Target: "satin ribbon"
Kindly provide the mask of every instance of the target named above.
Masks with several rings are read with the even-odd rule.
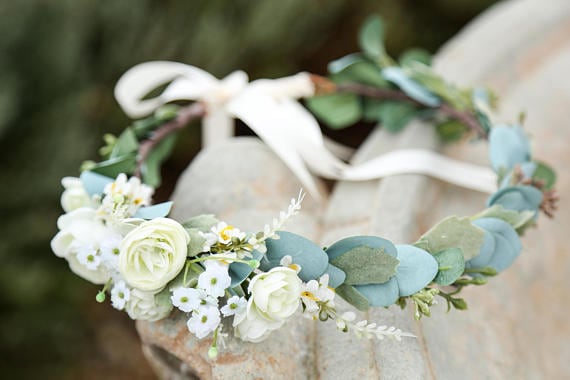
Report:
[[[325,178],[337,180],[369,180],[397,174],[412,173],[429,175],[457,185],[480,191],[492,193],[496,190],[496,175],[489,169],[449,159],[431,151],[410,149],[391,152],[359,165],[348,165],[339,158],[347,159],[353,151],[348,148],[325,139],[315,118],[296,99],[314,96],[314,85],[307,73],[272,80],[264,79],[249,82],[246,72],[237,71],[220,80],[203,70],[189,65],[165,61],[156,61],[140,64],[130,69],[119,80],[115,89],[115,97],[126,114],[133,118],[140,118],[148,115],[164,104],[177,100],[201,101],[206,105],[207,111],[202,123],[204,147],[220,142],[234,135],[234,118],[240,119],[254,131],[280,158],[289,167],[309,193],[318,200],[325,198],[322,188],[318,186],[313,173]],[[150,92],[167,83],[166,89],[155,98],[143,99]]]

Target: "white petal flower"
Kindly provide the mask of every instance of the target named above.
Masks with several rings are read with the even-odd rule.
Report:
[[[121,172],[118,176],[115,181],[107,185],[104,190],[104,196],[101,207],[99,208],[98,213],[110,221],[123,219],[132,217],[141,206],[147,206],[151,204],[151,198],[154,191],[152,187],[142,184],[140,180],[136,177],[127,178],[125,174]]]
[[[203,301],[205,297],[204,292],[197,289],[191,288],[180,287],[175,289],[171,297],[172,304],[179,309],[184,312],[190,312],[199,308]]]
[[[217,262],[217,260],[208,260],[205,262],[212,261],[206,265],[206,272],[201,273],[198,279],[198,287],[203,290],[209,295],[213,297],[223,297],[226,289],[231,285],[231,278],[228,273],[228,266]]]
[[[86,207],[91,205],[92,201],[90,197],[84,188],[82,183],[80,179],[75,177],[64,177],[62,180],[62,184],[65,189],[61,197],[61,205],[65,212],[69,212],[82,207]]]
[[[152,292],[147,292],[134,288],[130,292],[130,300],[125,304],[125,309],[130,317],[135,320],[141,320],[156,321],[167,317],[172,309],[172,304],[169,295],[166,291],[156,294]]]
[[[104,265],[110,270],[114,272],[118,272],[118,268],[120,249],[120,245],[122,238],[118,233],[114,235],[110,235],[100,242],[100,248],[101,258]]]
[[[221,320],[219,311],[216,307],[210,306],[201,308],[193,313],[191,318],[187,321],[187,326],[190,332],[194,334],[198,339],[202,339],[208,335],[216,329],[220,323]]]
[[[130,299],[130,289],[126,285],[124,281],[120,281],[116,283],[111,291],[111,301],[113,307],[119,310],[123,310],[126,304]]]
[[[247,304],[247,300],[243,297],[233,296],[228,299],[226,305],[221,308],[221,313],[226,317],[245,311]]]
[[[101,262],[101,258],[94,246],[89,244],[78,244],[77,251],[77,258],[80,264],[84,265],[87,269],[93,271],[97,270]]]

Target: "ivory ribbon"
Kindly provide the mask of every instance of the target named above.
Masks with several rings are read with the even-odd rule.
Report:
[[[348,165],[339,158],[346,159],[350,156],[351,150],[337,143],[332,143],[324,138],[316,120],[296,99],[314,96],[314,86],[307,72],[274,80],[264,79],[249,82],[246,72],[237,71],[220,80],[198,68],[180,63],[164,61],[156,61],[140,64],[130,69],[120,79],[115,88],[115,97],[122,108],[131,118],[140,118],[148,115],[164,104],[177,100],[188,100],[201,101],[206,105],[207,111],[202,123],[204,147],[218,143],[234,135],[234,118],[240,119],[254,131],[283,161],[295,174],[309,193],[319,201],[324,195],[311,172],[328,179],[357,181],[381,178],[386,176],[411,173],[429,175],[457,185],[480,191],[491,193],[496,190],[496,175],[491,169],[453,160],[431,151],[411,149],[393,151],[359,165]],[[154,98],[144,99],[152,90],[170,82],[165,90]]]

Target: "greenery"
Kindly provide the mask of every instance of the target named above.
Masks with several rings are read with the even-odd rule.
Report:
[[[340,0],[326,2],[286,1],[168,1],[132,0],[99,2],[86,0],[58,1],[23,0],[3,2],[0,6],[0,150],[0,207],[2,238],[0,242],[0,353],[0,377],[5,378],[19,377],[70,378],[92,377],[95,368],[99,377],[144,379],[152,376],[141,354],[133,323],[127,317],[93,301],[98,289],[76,278],[50,250],[49,241],[56,231],[55,221],[61,211],[57,203],[62,190],[58,180],[65,175],[78,175],[78,162],[96,156],[102,133],[111,130],[115,134],[130,121],[121,113],[112,96],[113,85],[125,70],[140,62],[157,59],[168,59],[191,63],[220,76],[239,68],[247,71],[253,78],[282,76],[305,70],[324,74],[326,63],[332,58],[358,50],[355,39],[359,26],[369,13],[381,13],[386,21],[387,49],[397,55],[410,46],[422,46],[433,52],[474,16],[495,0],[435,1],[391,0],[353,2]],[[173,157],[166,164],[161,174],[165,183],[157,199],[166,199],[173,186],[173,178],[199,149],[199,130],[190,128],[181,135]],[[107,137],[103,154],[112,154],[117,141]],[[348,132],[344,137],[354,140],[358,132]],[[133,127],[135,132],[146,127],[139,125]]]

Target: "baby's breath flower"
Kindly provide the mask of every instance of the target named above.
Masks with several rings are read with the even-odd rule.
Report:
[[[225,318],[226,317],[242,312],[247,306],[247,300],[243,297],[233,296],[228,299],[226,305],[221,308],[221,312]]]
[[[193,312],[192,317],[188,320],[187,325],[189,331],[195,335],[199,340],[205,337],[215,330],[219,325],[221,320],[219,311],[216,307],[210,306],[201,308]]]
[[[113,288],[111,291],[111,298],[112,306],[118,310],[122,310],[125,308],[126,302],[130,300],[130,289],[126,285],[124,281],[119,281]]]

